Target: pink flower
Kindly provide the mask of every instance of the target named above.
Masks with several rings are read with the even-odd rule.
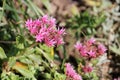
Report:
[[[83,71],[86,73],[88,73],[92,72],[93,68],[91,66],[87,65],[83,67]]]
[[[30,30],[31,34],[36,34],[38,32],[37,27],[32,27]]]
[[[32,19],[28,19],[26,22],[26,24],[25,24],[28,28],[28,30],[30,26],[31,28],[33,26],[33,22]]]
[[[66,65],[66,69],[65,74],[70,77],[73,77],[76,73],[74,69],[73,68],[70,63],[66,63],[65,67]]]
[[[83,57],[87,57],[88,56],[87,51],[88,53],[87,48],[84,44],[79,51],[81,56]]]
[[[50,46],[54,46],[56,43],[57,42],[53,39],[49,40],[47,37],[45,40],[46,45]]]
[[[82,45],[82,43],[78,43],[78,41],[75,46],[75,47],[79,52],[82,57],[86,57],[87,55],[87,50],[85,45]]]
[[[95,43],[96,40],[92,37],[93,38],[90,38],[87,42],[88,47],[89,46]]]
[[[88,53],[90,57],[96,57],[95,51],[90,50]]]
[[[38,19],[34,21],[34,25],[38,26],[39,27],[40,27],[42,22]]]
[[[82,57],[86,57],[87,59],[95,58],[103,54],[103,53],[105,53],[105,52],[107,50],[104,45],[101,44],[99,44],[100,45],[96,44],[96,42],[95,42],[96,40],[94,38],[89,39],[88,41],[84,41],[83,43],[79,43],[78,42],[76,43],[75,48],[79,51],[81,57],[82,56]],[[97,46],[96,45],[97,45]],[[98,47],[97,47],[98,46]]]
[[[57,41],[57,45],[64,44],[64,43],[63,39],[59,38],[61,39],[58,38],[56,41]]]
[[[41,33],[40,35],[36,35],[36,42],[43,42],[41,41],[45,38],[44,37]]]
[[[99,54],[101,54],[105,53],[106,49],[107,50],[105,46],[103,44],[99,44],[98,46],[98,50]]]
[[[48,24],[49,24],[49,27],[53,27],[56,26],[56,19],[55,19],[51,17]]]
[[[116,78],[113,79],[115,80],[120,80],[120,77]]]
[[[74,80],[82,80],[82,77],[79,75],[77,74],[73,76]]]
[[[46,30],[48,29],[45,27],[41,27],[41,30],[40,28],[38,35],[37,33],[35,39],[36,37],[36,42],[41,42],[45,39],[44,38],[48,33]]]
[[[48,23],[48,17],[49,16],[45,15],[41,18],[42,23],[44,24]]]
[[[26,25],[31,34],[33,34],[35,36],[36,40],[36,42],[44,42],[46,45],[51,46],[60,45],[64,43],[63,38],[61,37],[63,37],[65,33],[65,29],[61,28],[63,29],[56,29],[56,20],[53,18],[48,19],[50,18],[46,15],[43,15],[45,16],[41,17],[41,19],[33,20],[31,19],[26,21]]]
[[[80,51],[81,50],[83,46],[82,47],[82,43],[77,42],[75,46],[76,49]]]
[[[82,80],[82,77],[78,74],[76,72],[73,68],[70,63],[67,63],[65,64],[66,68],[65,73],[67,77],[72,78],[74,80]]]
[[[59,29],[58,27],[58,31],[57,31],[59,35],[65,35],[66,33],[65,34],[65,29],[61,28],[63,29]]]

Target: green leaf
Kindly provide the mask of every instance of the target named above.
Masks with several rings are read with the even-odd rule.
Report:
[[[120,55],[120,48],[118,48],[115,46],[109,46],[109,48],[110,50],[118,55]]]
[[[42,2],[45,6],[49,12],[53,11],[51,9],[50,1],[48,0],[41,0]]]
[[[29,59],[25,56],[21,57],[18,59],[18,60],[23,63],[28,64],[28,65],[33,64],[32,60]]]
[[[10,76],[9,78],[12,80],[20,80],[20,77],[19,76],[14,74],[15,73],[10,73],[9,77]]]
[[[26,48],[25,51],[26,54],[30,54],[34,53],[35,49],[33,48]]]
[[[22,13],[20,11],[15,9],[7,4],[5,6],[5,10],[12,11],[18,13]]]
[[[52,76],[48,73],[44,73],[43,76],[45,78],[48,80],[51,80]]]
[[[8,63],[8,65],[9,69],[13,67],[14,66],[16,62],[16,58],[14,57],[10,57]]]
[[[54,80],[65,80],[66,79],[66,75],[56,72],[55,72],[54,76]]]
[[[6,4],[6,0],[4,0],[3,3],[3,5],[0,12],[0,23],[4,14],[4,8]]]
[[[34,74],[29,70],[27,68],[16,65],[12,68],[14,69],[20,73],[24,76],[28,78],[34,78]]]
[[[45,51],[46,53],[50,53],[51,52],[51,48],[44,44],[40,45],[42,44],[39,45],[41,49]]]
[[[37,47],[36,46],[36,51],[43,55],[50,63],[52,60],[47,54],[48,53],[46,53],[41,49]]]
[[[17,39],[16,40],[17,48],[22,49],[24,49],[24,41],[25,43],[24,38],[23,36],[19,36],[15,38]]]
[[[39,45],[42,50],[50,57],[48,58],[54,59],[54,51],[53,47],[48,47],[48,46],[44,44],[42,46],[41,44]]]
[[[31,54],[32,55],[28,55],[27,57],[35,62],[35,63],[40,64],[42,59],[39,55]]]
[[[25,1],[27,6],[31,9],[33,10],[31,11],[34,11],[39,18],[40,15],[44,15],[43,11],[39,8],[30,0],[27,0]]]
[[[38,67],[39,72],[40,71],[44,71],[45,70],[44,66],[39,66],[41,67]]]
[[[1,74],[1,75],[0,79],[3,80],[10,80],[8,76],[6,71],[4,70]]]
[[[0,59],[2,59],[7,58],[7,57],[2,47],[0,47]]]

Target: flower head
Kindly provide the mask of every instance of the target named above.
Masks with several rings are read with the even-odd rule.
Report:
[[[56,29],[56,19],[52,18],[53,17],[50,18],[46,15],[45,15],[39,19],[35,20],[30,19],[26,21],[26,25],[28,30],[29,30],[31,34],[35,36],[36,40],[36,42],[44,42],[46,45],[51,46],[60,45],[64,43],[63,38],[61,37],[63,37],[65,33],[65,29],[61,28],[63,29]]]
[[[96,40],[94,38],[92,38],[88,40],[83,42],[83,43],[79,43],[78,42],[76,43],[75,47],[78,50],[81,56],[84,57],[88,58],[88,59],[95,58],[103,54],[103,53],[105,53],[106,50],[107,50],[105,46],[101,44],[98,45],[98,44],[96,44],[96,42],[95,42]],[[96,45],[97,45],[97,46]]]
[[[66,66],[66,70],[65,73],[68,78],[72,78],[74,80],[82,80],[82,77],[78,74],[76,72],[73,68],[70,63],[66,63],[65,66]]]

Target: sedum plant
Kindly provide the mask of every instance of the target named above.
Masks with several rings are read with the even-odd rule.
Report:
[[[16,54],[15,56],[7,57],[5,54],[3,49],[1,47],[1,54],[0,58],[2,59],[1,65],[2,63],[1,70],[1,79],[4,80],[40,80],[38,79],[45,80],[54,80],[52,79],[59,80],[59,79],[64,80],[66,76],[61,73],[61,74],[55,70],[58,70],[59,68],[53,61],[54,54],[53,49],[53,47],[63,44],[64,42],[62,38],[62,37],[65,33],[65,29],[57,29],[56,27],[56,23],[54,18],[51,18],[49,19],[46,14],[45,16],[44,16],[37,20],[27,20],[26,22],[26,26],[29,31],[30,31],[31,35],[35,36],[35,40],[30,43],[27,42],[24,36],[18,36],[16,39],[16,45],[14,45],[17,49]]]
[[[77,43],[75,46],[79,53],[79,59],[76,58],[78,64],[75,66],[71,63],[65,60],[64,59],[61,63],[59,59],[60,64],[55,63],[55,58],[54,60],[55,55],[55,51],[54,48],[58,47],[65,43],[63,39],[63,37],[66,33],[64,28],[59,28],[56,24],[56,19],[53,18],[46,15],[44,15],[43,11],[36,6],[31,0],[27,0],[23,1],[19,0],[18,1],[14,1],[2,0],[4,1],[0,1],[1,2],[3,3],[0,14],[0,23],[1,21],[0,28],[1,32],[0,33],[1,40],[3,40],[0,48],[0,80],[88,80],[93,79],[98,80],[98,77],[96,73],[94,68],[96,64],[93,65],[93,61],[96,61],[98,57],[102,55],[105,53],[106,49],[103,45],[99,44],[98,46],[93,38],[85,42],[81,43]],[[99,16],[101,17],[91,16],[86,12],[82,14],[81,14],[75,18],[71,18],[72,21],[68,22],[70,25],[71,29],[78,29],[78,31],[81,31],[86,28],[88,29],[92,29],[97,26],[103,21],[104,17],[103,15]],[[51,12],[50,7],[46,6],[49,5],[49,0],[42,0],[42,2],[48,10],[49,12],[50,10]],[[24,19],[28,18],[29,17],[35,18],[37,17],[41,17],[37,19],[29,19],[25,22],[25,26],[24,23]],[[18,6],[18,9],[16,9],[16,6]],[[24,3],[25,7],[22,5]],[[79,24],[79,20],[81,21]],[[9,43],[6,45],[4,44]],[[28,13],[31,12],[31,14]]]
[[[78,62],[78,65],[75,69],[70,62],[64,62],[63,64],[64,70],[62,70],[60,66],[57,65],[54,61],[54,52],[53,48],[61,45],[64,44],[63,37],[66,33],[65,34],[65,29],[61,28],[56,28],[56,23],[55,19],[46,15],[45,15],[40,18],[36,20],[28,19],[26,22],[26,27],[30,33],[33,37],[32,39],[27,40],[24,36],[18,35],[20,36],[16,37],[16,44],[14,45],[16,52],[17,53],[13,56],[7,56],[1,46],[1,49],[0,47],[1,52],[0,56],[1,62],[1,80],[83,80],[94,79],[98,80],[98,78],[95,71],[94,72],[94,67],[96,67],[96,64],[93,65],[92,61],[96,60],[100,56],[104,54],[107,49],[106,48],[103,44],[97,43],[95,39],[93,38],[90,39],[81,43],[77,42],[75,46],[75,47],[78,51],[80,56],[79,55],[80,58]],[[30,40],[32,41],[30,42],[29,40]]]

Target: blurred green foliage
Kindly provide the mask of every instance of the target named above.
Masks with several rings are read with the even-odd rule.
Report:
[[[77,36],[78,38],[83,30],[84,31],[86,35],[91,35],[92,33],[92,35],[96,33],[96,30],[95,30],[100,24],[101,26],[101,23],[105,21],[105,15],[102,13],[97,14],[99,15],[95,15],[91,14],[87,11],[83,12],[82,12],[78,15],[73,16],[75,17],[69,19],[66,24],[67,27],[68,25],[68,29],[69,27],[72,31],[72,29],[78,31],[76,32]]]

